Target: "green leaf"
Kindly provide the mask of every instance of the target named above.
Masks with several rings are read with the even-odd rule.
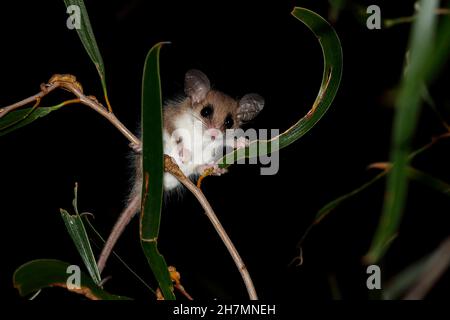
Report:
[[[390,280],[383,292],[384,299],[396,299],[403,296],[403,299],[411,300],[423,299],[448,269],[450,264],[450,237],[447,237],[432,253],[427,255],[411,265]]]
[[[86,7],[83,0],[64,0],[66,7],[69,8],[69,6],[74,5],[78,7],[80,11],[80,28],[75,28],[80,39],[84,47],[90,58],[94,64],[100,77],[105,99],[108,107],[111,112],[110,104],[107,93],[104,63],[97,44],[93,30],[91,25]],[[68,14],[75,14],[71,10]]]
[[[324,206],[317,212],[313,222],[311,224],[306,230],[299,242],[298,246],[302,246],[301,245],[313,227],[317,225],[335,209],[344,202],[349,199],[355,196],[369,187],[386,175],[388,171],[383,171],[369,181],[365,183],[359,187],[346,194],[339,197],[333,200]]]
[[[36,108],[32,107],[18,110],[10,112],[0,119],[0,136],[5,135],[29,124],[40,118],[45,116],[54,111],[59,109],[65,105],[65,102],[55,106],[49,107],[42,107]]]
[[[410,167],[408,169],[408,176],[409,178],[417,181],[435,190],[448,196],[450,196],[450,185],[447,183],[428,174],[414,168]]]
[[[159,54],[163,43],[158,43],[150,49],[146,57],[143,74],[142,87],[142,115],[141,120],[143,153],[143,172],[142,207],[140,221],[140,231],[141,243],[149,264],[163,294],[166,300],[171,300],[175,299],[172,282],[168,271],[168,267],[163,256],[158,252],[157,243],[159,232],[163,190],[163,179],[164,167],[163,158],[162,119],[162,103],[159,64]]]
[[[270,140],[272,145],[266,140],[259,140],[251,142],[244,150],[234,150],[218,160],[219,166],[225,168],[240,159],[257,157],[259,155],[265,155],[283,148],[293,143],[307,133],[321,118],[328,110],[337,92],[340,82],[342,74],[342,50],[339,38],[333,28],[324,18],[310,10],[304,8],[296,7],[292,12],[293,16],[305,24],[314,34],[318,40],[321,46],[324,59],[324,68],[322,82],[316,99],[309,112],[295,124],[283,133]]]
[[[94,282],[98,285],[100,284],[101,280],[99,272],[89,241],[87,234],[80,216],[78,215],[70,215],[66,210],[60,209],[62,218],[71,237],[86,267]]]
[[[70,215],[65,209],[60,209],[61,215],[64,221],[66,227],[85,265],[95,284],[99,285],[101,281],[100,275],[95,258],[93,254],[89,239],[81,217],[78,212],[77,203],[77,187],[75,187],[75,196],[73,201],[73,205],[75,210],[76,215]]]
[[[427,260],[431,257],[427,256],[414,263],[401,272],[388,282],[386,286],[382,291],[382,296],[384,300],[392,300],[399,299],[417,280],[424,272],[427,262]]]
[[[333,210],[337,207],[343,202],[365,190],[377,181],[386,175],[387,171],[384,171],[376,176],[372,179],[361,186],[346,194],[337,198],[334,200],[330,202],[319,210],[315,217],[314,224],[317,224],[324,218]]]
[[[365,183],[359,187],[346,194],[339,197],[330,202],[324,206],[317,212],[313,222],[306,230],[299,243],[300,246],[301,244],[314,226],[320,223],[323,219],[329,215],[329,213],[335,209],[344,202],[349,199],[355,196],[369,187],[386,175],[390,169],[386,168],[387,169],[380,173],[369,181]],[[438,179],[430,175],[416,169],[409,167],[407,173],[409,178],[417,181],[423,184],[428,186],[433,189],[447,195],[450,195],[450,185],[445,182]]]
[[[44,288],[53,287],[67,287],[68,278],[74,274],[72,270],[68,269],[71,265],[69,263],[57,260],[47,259],[37,259],[24,264],[17,269],[13,276],[13,282],[14,286],[19,292],[20,296],[27,296],[36,292]],[[77,290],[67,288],[71,291],[85,295],[87,298],[95,300],[131,300],[129,298],[122,296],[113,295],[105,291],[94,283],[90,277],[84,273],[80,272],[81,279],[80,284],[80,288]]]
[[[427,68],[429,80],[433,80],[439,73],[442,69],[445,62],[449,60],[450,46],[450,41],[447,39],[450,39],[450,17],[447,13],[447,15],[441,18],[441,22],[438,34],[436,36],[436,44],[433,59],[427,59]]]
[[[407,194],[408,180],[408,167],[410,160],[411,143],[417,125],[421,103],[422,86],[435,74],[437,65],[441,65],[448,57],[448,50],[450,46],[439,45],[435,47],[436,16],[434,12],[438,4],[438,0],[421,0],[420,5],[421,9],[413,25],[410,41],[410,63],[407,71],[401,83],[399,96],[396,102],[396,107],[390,156],[393,166],[388,175],[387,180],[386,194],[381,218],[369,251],[365,257],[365,261],[370,264],[378,262],[387,250],[391,241],[395,236],[403,213]],[[444,46],[447,54],[442,54]],[[441,32],[447,33],[446,29]],[[444,26],[448,28],[449,24]]]

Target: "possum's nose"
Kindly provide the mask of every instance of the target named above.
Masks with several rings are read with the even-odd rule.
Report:
[[[220,134],[220,130],[213,128],[212,128],[208,130],[208,133],[212,141],[214,141]]]

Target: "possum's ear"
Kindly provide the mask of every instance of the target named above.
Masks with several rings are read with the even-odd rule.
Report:
[[[186,95],[191,98],[192,104],[196,104],[204,100],[211,87],[210,82],[207,76],[202,72],[198,70],[192,69],[187,72],[185,76],[184,89]]]
[[[258,94],[252,93],[253,94],[248,94],[244,96],[240,99],[238,108],[237,113],[237,119],[241,122],[246,122],[251,120],[257,116],[264,106],[264,98]]]

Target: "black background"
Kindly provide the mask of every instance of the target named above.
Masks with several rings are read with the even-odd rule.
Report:
[[[307,136],[280,152],[280,170],[276,176],[261,176],[257,165],[235,165],[226,176],[207,178],[202,185],[205,193],[246,263],[261,298],[274,300],[331,299],[330,279],[335,279],[344,299],[366,300],[371,296],[366,287],[366,270],[361,259],[368,249],[381,211],[384,182],[379,183],[337,209],[310,234],[303,246],[304,264],[300,268],[288,265],[298,253],[296,245],[317,211],[328,202],[369,180],[376,172],[365,169],[370,163],[388,160],[392,114],[392,92],[400,80],[409,31],[409,24],[386,30],[369,30],[346,10],[334,26],[342,42],[344,57],[344,71],[341,86],[331,109]],[[215,87],[235,97],[256,91],[265,97],[266,108],[250,126],[257,128],[278,128],[284,131],[308,111],[315,98],[322,77],[322,55],[319,44],[310,31],[289,13],[296,4],[306,7],[328,17],[328,1],[217,1],[209,2],[129,1],[85,1],[104,61],[110,100],[117,117],[134,132],[139,120],[142,67],[147,51],[158,41],[171,41],[161,51],[162,95],[168,98],[183,91],[183,75],[189,68],[198,68],[207,74]],[[2,297],[21,299],[11,283],[14,270],[27,261],[39,258],[54,258],[82,265],[81,261],[59,214],[59,208],[71,209],[74,183],[79,182],[79,209],[95,214],[95,227],[106,236],[125,203],[131,174],[128,141],[104,119],[85,106],[71,105],[20,130],[0,138],[0,213],[2,217],[0,237],[1,262],[0,287]],[[40,84],[56,73],[75,74],[88,94],[103,96],[96,72],[75,32],[66,28],[67,15],[62,1],[3,4],[0,22],[1,47],[0,106],[6,106],[38,92]],[[194,197],[186,192],[181,200],[173,197],[164,204],[159,246],[167,261],[181,272],[183,286],[197,299],[247,298],[246,291],[230,257]],[[412,182],[406,212],[399,236],[382,262],[382,275],[385,282],[407,266],[433,250],[448,234],[448,198]],[[136,218],[118,243],[117,251],[148,283],[155,284],[139,243],[138,222]],[[111,259],[104,275],[112,275],[105,288],[111,292],[141,299],[152,299],[151,293],[116,261]],[[449,182],[447,142],[442,142],[418,159],[416,166]],[[417,148],[444,130],[429,108],[424,107],[414,143]],[[438,106],[450,111],[448,65],[430,90]],[[413,13],[412,1],[358,2],[364,5],[380,3],[383,17],[407,16]],[[449,278],[447,274],[428,297],[443,298],[448,290]],[[44,291],[38,299],[75,298],[59,289]],[[67,92],[56,92],[43,100],[43,105],[51,105],[71,97]]]

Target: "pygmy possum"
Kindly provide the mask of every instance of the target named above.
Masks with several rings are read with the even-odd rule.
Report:
[[[218,175],[224,173],[225,169],[219,168],[216,162],[224,147],[240,148],[245,146],[249,143],[245,138],[233,136],[233,132],[246,122],[252,120],[264,108],[264,99],[258,94],[247,94],[238,100],[212,88],[209,79],[202,71],[192,69],[185,74],[184,85],[184,96],[179,98],[167,101],[163,108],[163,145],[164,153],[172,157],[186,177],[194,178],[202,173],[207,169],[212,169],[213,174]],[[142,168],[142,154],[136,154],[134,162],[135,170],[135,178],[133,187],[126,207],[120,215],[107,240],[98,260],[98,267],[101,273],[104,268],[107,260],[116,242],[131,219],[141,210],[141,193],[143,177]],[[165,172],[163,182],[165,192],[172,192],[181,186],[179,182],[172,174]]]

